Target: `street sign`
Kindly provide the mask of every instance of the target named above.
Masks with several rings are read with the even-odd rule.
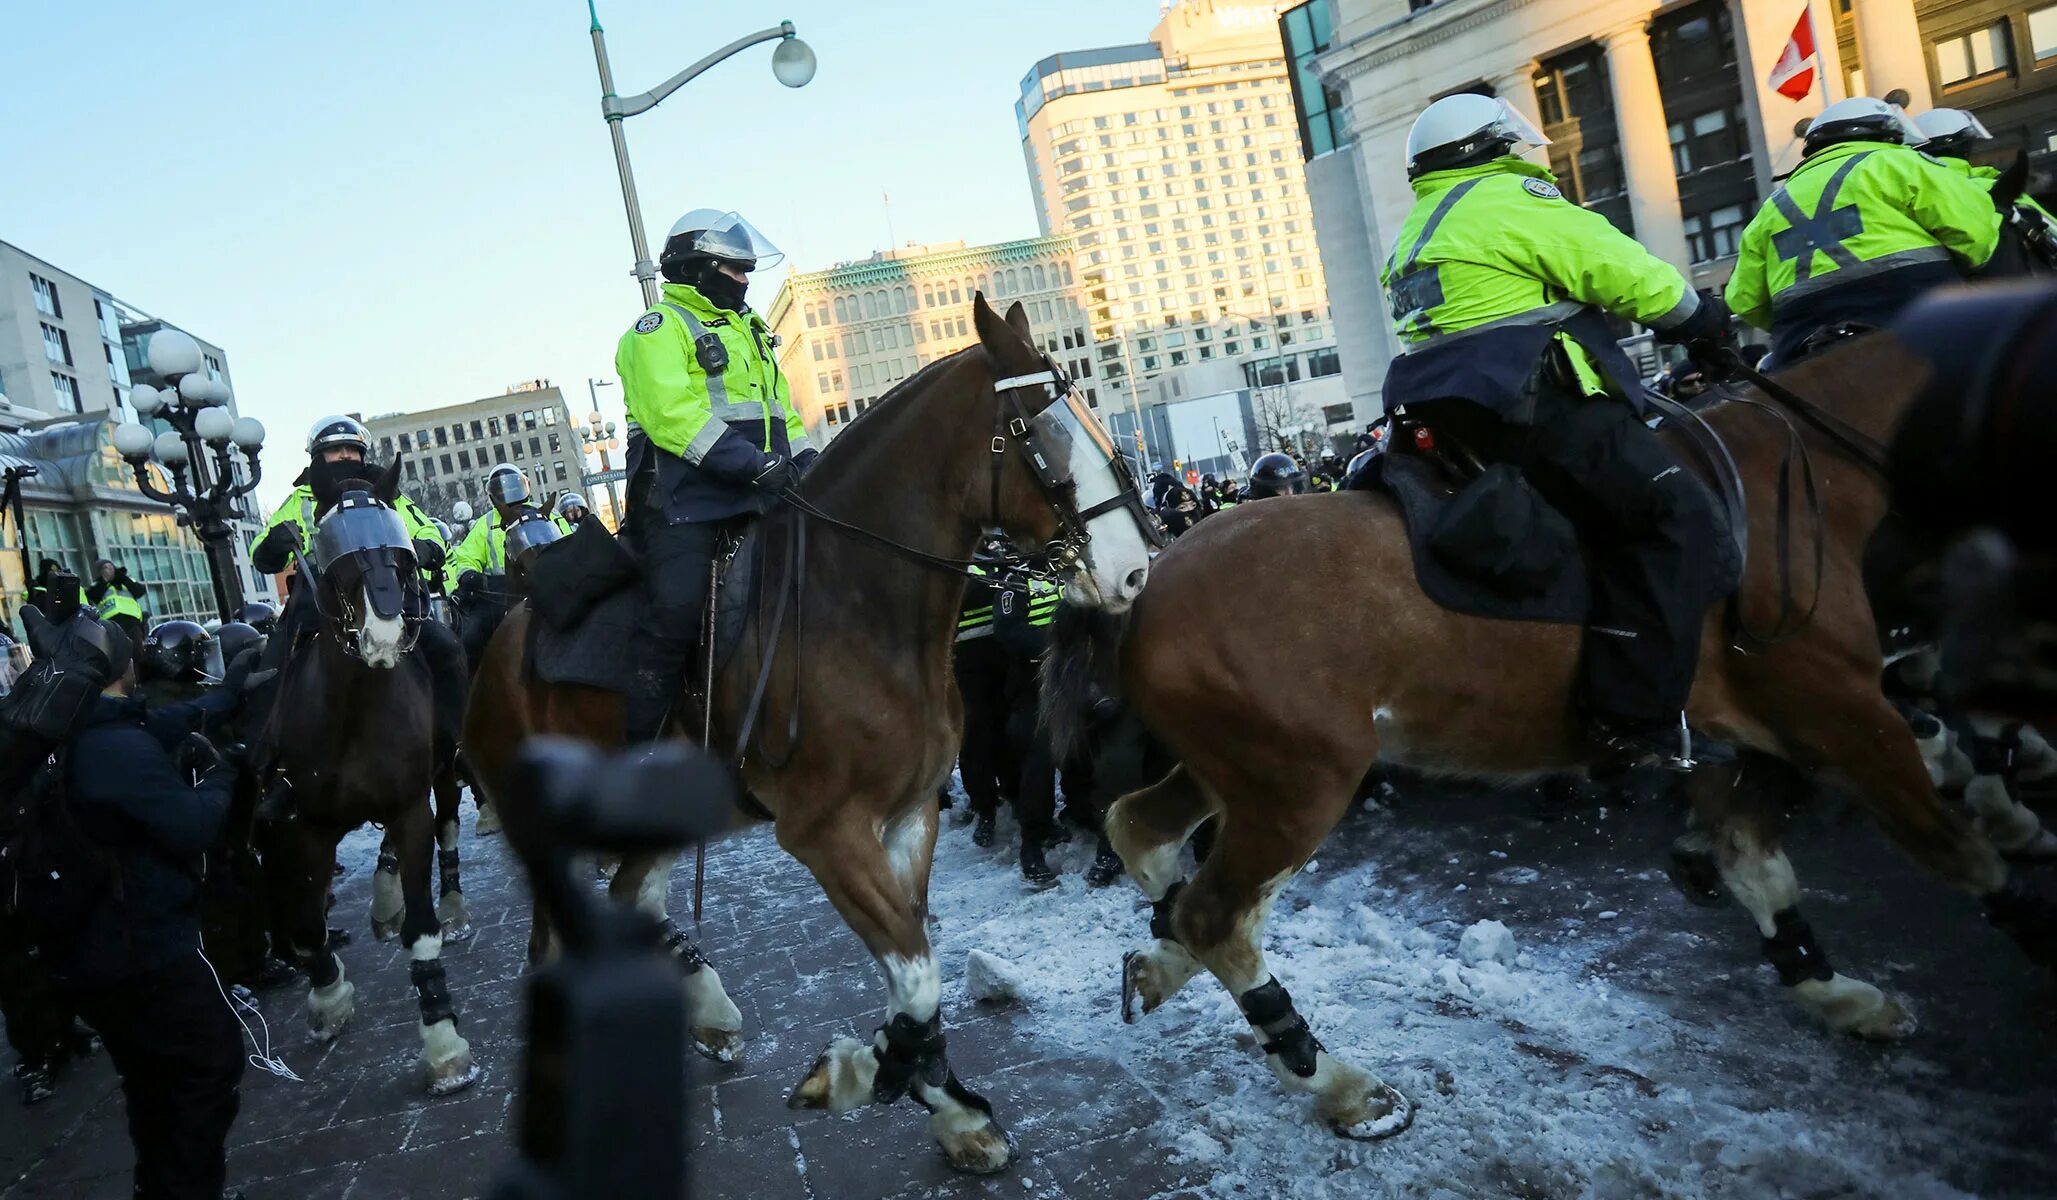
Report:
[[[582,474],[582,480],[587,486],[591,486],[618,481],[626,478],[627,472],[625,468]]]

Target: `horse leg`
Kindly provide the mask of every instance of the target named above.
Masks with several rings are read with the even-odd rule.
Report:
[[[725,991],[718,972],[693,940],[668,915],[668,891],[676,854],[623,856],[609,884],[610,897],[626,903],[632,896],[634,905],[657,920],[662,929],[662,945],[683,971],[691,1038],[697,1050],[716,1061],[727,1064],[735,1063],[742,1041],[742,1020],[740,1011]]]
[[[461,860],[458,845],[460,832],[459,809],[462,792],[453,763],[445,762],[434,776],[435,814],[435,836],[437,844],[438,890],[437,911],[444,938],[448,942],[463,942],[474,935],[461,885]]]
[[[2025,860],[2042,860],[2057,857],[2057,837],[2044,828],[2040,818],[2019,800],[2019,786],[2028,726],[1988,716],[1970,716],[1966,722],[1970,736],[1970,757],[1975,774],[1964,787],[1964,798],[1978,828],[2004,855]]]
[[[1780,845],[1780,819],[1773,790],[1793,779],[1788,767],[1767,755],[1745,750],[1731,766],[1703,766],[1686,779],[1696,825],[1704,831],[1722,884],[1753,919],[1763,940],[1763,953],[1794,997],[1835,1031],[1873,1040],[1896,1040],[1911,1032],[1915,1024],[1902,1006],[1877,988],[1834,970],[1799,910],[1800,889],[1794,872]]]
[[[284,860],[282,882],[285,902],[279,922],[286,936],[286,945],[296,963],[307,973],[310,984],[307,1003],[310,1034],[316,1041],[329,1042],[339,1035],[354,1011],[354,985],[348,979],[342,963],[328,945],[327,903],[335,851],[343,830],[317,827],[301,819],[284,827],[279,838]]]
[[[993,1117],[989,1102],[960,1083],[948,1064],[940,1014],[940,972],[926,934],[926,883],[937,830],[938,810],[933,788],[925,783],[881,828],[849,802],[807,826],[780,825],[780,844],[810,869],[835,907],[875,957],[886,979],[889,1018],[868,1044],[846,1037],[833,1042],[789,1097],[789,1106],[842,1114],[867,1103],[889,1103],[909,1094],[930,1113],[929,1129],[955,1170],[984,1174],[1003,1170],[1013,1159],[1012,1141]]]
[[[398,843],[405,908],[401,935],[410,952],[410,978],[418,997],[423,1063],[430,1095],[444,1096],[472,1085],[479,1073],[466,1040],[457,1031],[456,1016],[440,955],[444,938],[431,891],[431,869],[435,838],[430,812],[426,804],[413,804],[389,826],[389,836]]]
[[[389,827],[382,841],[371,885],[371,901],[370,924],[374,940],[388,940],[400,932],[404,907],[403,890],[400,877],[400,860],[393,829]]]
[[[1169,919],[1173,935],[1230,991],[1250,1024],[1274,1076],[1287,1091],[1313,1095],[1316,1114],[1338,1135],[1355,1140],[1377,1140],[1402,1132],[1413,1120],[1413,1103],[1369,1071],[1331,1055],[1296,1011],[1290,996],[1268,968],[1260,939],[1273,903],[1349,806],[1356,778],[1310,787],[1296,780],[1299,799],[1289,820],[1253,816],[1258,806],[1226,808],[1214,850],[1176,897]]]
[[[1145,1015],[1162,1005],[1203,967],[1173,936],[1169,915],[1184,884],[1179,875],[1181,850],[1196,828],[1216,810],[1184,766],[1177,766],[1158,783],[1123,797],[1110,806],[1105,825],[1107,839],[1154,908],[1149,927],[1156,941],[1150,948],[1124,955],[1122,1013],[1124,1021],[1134,1021],[1134,998],[1140,996]]]

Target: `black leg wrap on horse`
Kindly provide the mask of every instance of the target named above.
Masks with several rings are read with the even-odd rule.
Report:
[[[456,1015],[449,993],[444,967],[439,960],[414,960],[410,965],[410,978],[418,994],[422,1025],[429,1026],[447,1020],[455,1021]]]
[[[1317,1054],[1323,1047],[1304,1020],[1296,1012],[1289,994],[1273,976],[1261,985],[1242,994],[1237,1000],[1248,1022],[1268,1036],[1261,1049],[1268,1055],[1277,1055],[1294,1074],[1303,1078],[1311,1077],[1317,1069]]]
[[[945,1041],[941,1029],[940,1012],[922,1023],[902,1012],[878,1030],[885,1045],[873,1045],[879,1066],[874,1081],[873,1097],[877,1103],[891,1103],[905,1095],[917,1080],[931,1087],[942,1087],[950,1075],[945,1054]]]
[[[1982,901],[1984,915],[1988,921],[2010,937],[2030,959],[2047,967],[2057,968],[2057,905],[2034,888],[2018,873],[2000,889],[1985,896]]]
[[[340,965],[338,959],[325,945],[311,955],[301,955],[301,966],[307,973],[312,987],[328,987],[336,982],[340,974]]]
[[[1149,928],[1153,937],[1167,941],[1176,941],[1172,928],[1172,914],[1177,897],[1186,886],[1186,881],[1180,880],[1170,886],[1161,900],[1153,902]]]
[[[1833,977],[1835,972],[1825,954],[1816,943],[1810,927],[1794,906],[1773,913],[1775,933],[1763,940],[1764,955],[1777,971],[1783,985],[1790,987],[1808,980],[1825,981]]]
[[[665,952],[674,958],[685,972],[690,974],[711,964],[695,942],[671,919],[667,918],[662,922],[662,934],[660,943]]]
[[[383,848],[377,857],[376,870],[383,873],[398,875],[400,868],[399,856],[397,852]]]
[[[458,849],[438,850],[439,882],[439,895],[444,896],[461,891],[460,872],[460,853]]]

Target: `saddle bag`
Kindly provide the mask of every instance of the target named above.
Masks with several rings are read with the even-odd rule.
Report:
[[[1569,520],[1538,493],[1517,468],[1503,463],[1488,467],[1456,493],[1428,535],[1429,550],[1442,565],[1513,599],[1543,595],[1579,551],[1576,533]]]
[[[569,536],[539,548],[529,569],[528,596],[531,608],[554,629],[569,629],[581,622],[594,607],[609,596],[637,582],[641,571],[635,558],[596,516],[589,515]]]

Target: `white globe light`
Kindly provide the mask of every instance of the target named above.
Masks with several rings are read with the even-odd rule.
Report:
[[[232,389],[223,381],[218,379],[211,379],[209,391],[211,403],[217,406],[225,407],[229,405],[233,397]]]
[[[151,370],[161,377],[168,379],[178,379],[201,370],[202,356],[197,342],[187,334],[175,329],[161,329],[152,334],[147,345],[146,357]]]
[[[129,422],[118,426],[113,433],[113,443],[118,453],[125,459],[137,459],[146,458],[150,455],[155,438],[148,428],[140,424]]]
[[[188,450],[183,440],[177,433],[168,431],[158,435],[155,440],[153,451],[154,457],[160,462],[169,466],[184,465],[188,460]]]
[[[177,388],[180,399],[185,406],[197,409],[207,406],[211,401],[212,381],[202,374],[195,373],[187,375],[180,380]]]
[[[255,417],[242,417],[235,420],[231,434],[231,439],[235,445],[247,452],[253,453],[262,447],[266,434],[265,426]]]
[[[139,384],[132,388],[129,397],[130,406],[139,414],[145,416],[152,416],[164,406],[164,399],[159,389],[147,384]]]
[[[774,75],[781,84],[790,88],[799,88],[809,83],[815,74],[817,63],[815,54],[805,42],[795,36],[787,36],[773,52],[772,61]]]
[[[459,501],[452,507],[452,516],[454,520],[461,523],[471,521],[473,514],[472,506],[467,501]]]
[[[219,445],[226,444],[232,435],[236,419],[224,408],[210,407],[196,415],[194,427],[199,436],[211,444]]]

